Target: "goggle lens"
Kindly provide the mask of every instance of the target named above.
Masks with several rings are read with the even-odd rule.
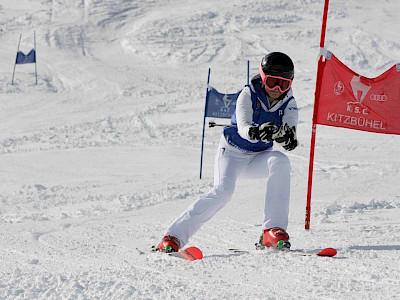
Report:
[[[268,89],[273,90],[277,88],[282,92],[284,92],[290,89],[292,81],[289,79],[284,78],[275,76],[267,75],[265,78],[264,84]]]

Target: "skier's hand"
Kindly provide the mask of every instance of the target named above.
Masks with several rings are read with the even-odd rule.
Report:
[[[265,141],[269,141],[267,142],[273,141],[273,134],[277,132],[278,131],[278,127],[273,123],[275,122],[266,122],[268,123],[263,123],[263,124],[259,126],[260,140]]]
[[[272,135],[276,132],[278,131],[278,127],[272,122],[268,122],[258,126],[249,128],[249,135],[251,139],[256,140],[267,141],[269,142],[273,140]]]
[[[281,145],[284,149],[289,151],[293,150],[297,147],[298,143],[297,138],[295,125],[291,128],[289,127],[287,123],[286,123],[282,125],[281,125],[277,131],[272,135],[272,139]]]
[[[250,127],[249,132],[249,137],[253,140],[260,140],[259,127],[257,126],[258,127],[252,126],[254,127]]]

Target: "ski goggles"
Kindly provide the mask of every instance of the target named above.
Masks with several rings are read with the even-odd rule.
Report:
[[[263,71],[261,65],[260,68],[260,73],[264,84],[269,90],[273,90],[277,89],[282,93],[283,93],[289,90],[292,84],[292,80],[290,79],[278,76],[269,75],[265,75]]]

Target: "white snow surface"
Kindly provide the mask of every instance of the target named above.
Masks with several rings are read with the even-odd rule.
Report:
[[[305,231],[304,223],[315,82],[324,0],[241,1],[147,0],[134,1],[66,0],[0,0],[0,299],[400,299],[400,186],[399,135],[385,135],[318,126],[312,204],[311,231]],[[264,180],[239,180],[232,201],[191,239],[189,245],[203,249],[204,260],[187,262],[159,253],[140,254],[136,248],[146,251],[159,242],[168,226],[187,206],[212,187],[213,159],[222,129],[206,129],[203,179],[199,180],[201,137],[208,68],[211,68],[211,84],[221,92],[235,93],[247,83],[247,59],[251,67],[251,76],[256,75],[261,57],[271,51],[281,51],[291,55],[295,64],[294,94],[299,105],[298,148],[288,154],[292,164],[292,183],[289,231],[293,248],[314,251],[332,246],[338,250],[337,258],[302,257],[278,252],[243,254],[228,253],[228,247],[253,248],[260,235],[265,188]],[[353,70],[365,76],[376,77],[400,61],[400,2],[396,0],[369,0],[357,1],[331,0],[325,46]],[[22,32],[20,49],[26,54],[33,46],[34,29],[37,37],[38,85],[34,80],[34,64],[17,65],[14,86],[11,80],[19,36]]]

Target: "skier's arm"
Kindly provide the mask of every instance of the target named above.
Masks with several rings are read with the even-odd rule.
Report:
[[[282,119],[282,124],[279,128],[277,132],[272,135],[273,140],[274,140],[287,150],[290,151],[296,148],[299,143],[297,139],[296,129],[298,121],[298,112],[297,105],[294,99],[289,103],[284,112]]]
[[[282,117],[282,124],[283,124],[287,123],[289,127],[297,127],[298,119],[298,111],[297,104],[295,100],[296,99],[292,99],[287,106]]]
[[[239,135],[243,138],[249,141],[255,143],[259,141],[251,137],[249,133],[252,128],[254,128],[252,123],[253,116],[253,112],[251,96],[251,92],[249,87],[245,87],[239,96],[237,100],[236,107],[236,116],[238,131]]]

